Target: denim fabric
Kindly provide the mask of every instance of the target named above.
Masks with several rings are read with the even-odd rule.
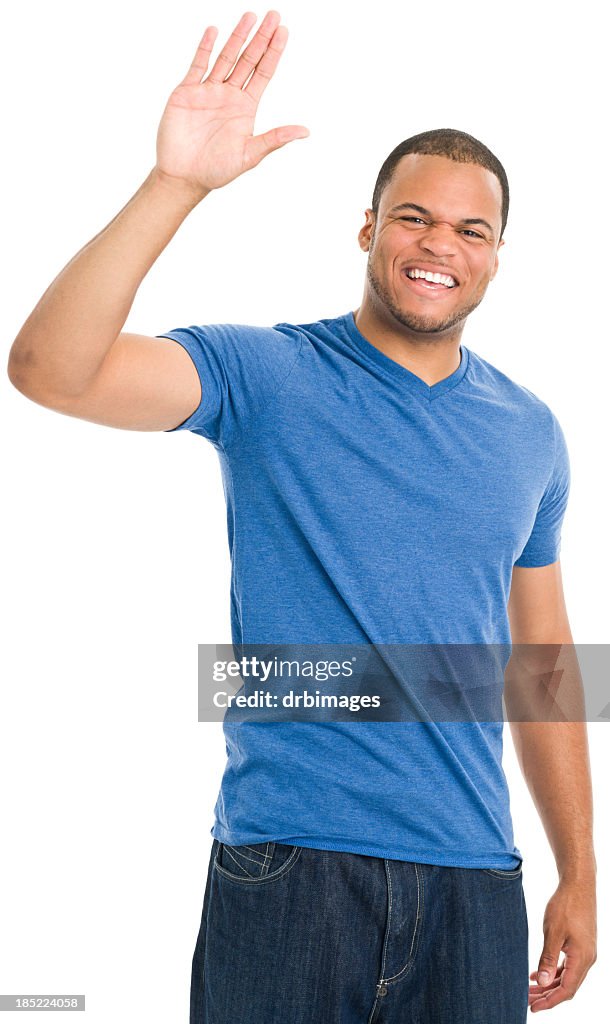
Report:
[[[528,1004],[528,921],[522,883],[522,865],[512,870],[440,866],[289,845],[276,842],[231,846],[214,839],[209,864],[201,925],[193,960],[190,1024],[525,1024]]]

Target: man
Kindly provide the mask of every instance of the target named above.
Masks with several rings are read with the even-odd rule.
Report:
[[[12,346],[8,374],[20,391],[49,408],[104,424],[136,430],[194,430],[217,447],[225,484],[232,563],[231,616],[234,643],[503,644],[562,645],[572,642],[562,591],[558,546],[569,486],[568,456],[560,425],[546,405],[460,343],[465,322],[495,276],[508,210],[508,186],[502,165],[485,146],[464,133],[445,129],[405,140],[383,164],[358,242],[369,258],[363,300],[357,311],[309,324],[191,326],[152,338],[121,332],[140,282],[190,211],[214,189],[220,188],[308,129],[291,125],[253,137],[255,111],[287,40],[277,12],[270,11],[243,50],[256,17],[244,14],[208,73],[216,29],[207,28],[187,76],[170,97],[159,128],[156,166],[123,211],[62,270],[29,317]],[[421,1021],[431,1024],[513,1024],[573,996],[595,959],[595,865],[587,742],[584,724],[511,722],[517,752],[556,858],[560,881],[545,913],[543,950],[528,993],[526,917],[520,851],[515,847],[501,759],[502,722],[225,723],[229,756],[218,801],[201,927],[193,961],[191,1024],[323,1024]]]

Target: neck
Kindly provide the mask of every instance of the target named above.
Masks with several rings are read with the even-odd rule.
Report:
[[[419,332],[411,329],[398,320],[388,311],[378,311],[365,299],[360,307],[354,313],[354,319],[358,329],[368,342],[376,347],[385,355],[416,375],[430,386],[450,376],[459,366],[461,361],[460,342],[463,329],[463,322],[445,331],[437,332]]]

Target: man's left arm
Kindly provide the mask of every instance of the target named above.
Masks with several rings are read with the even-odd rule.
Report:
[[[574,995],[596,958],[596,865],[593,843],[593,802],[586,721],[570,718],[566,721],[544,721],[541,717],[528,721],[511,721],[511,708],[507,699],[508,716],[519,764],[542,822],[557,864],[559,883],[546,908],[543,925],[544,943],[537,971],[532,973],[529,1002],[533,1012],[552,1007]],[[540,652],[541,672],[550,650],[573,644],[564,598],[559,560],[552,564],[539,567],[514,567],[508,609],[513,645],[527,645],[528,673],[536,670],[536,651]],[[566,954],[562,964],[557,965],[561,950]]]

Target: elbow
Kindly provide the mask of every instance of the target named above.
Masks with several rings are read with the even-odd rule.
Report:
[[[35,401],[41,401],[42,391],[40,377],[32,363],[32,359],[26,354],[22,353],[14,344],[9,353],[7,365],[7,375],[11,383],[21,394]]]
[[[23,338],[16,338],[8,354],[6,373],[11,384],[18,391],[45,408],[63,412],[66,405],[74,395],[68,389],[62,375],[60,375],[60,386],[58,386],[57,376],[52,367],[34,351],[25,344]]]
[[[28,367],[28,359],[21,354],[14,343],[8,355],[7,370],[7,375],[12,385],[19,391],[27,396],[31,383],[31,374]]]
[[[9,353],[6,370],[8,378],[15,389],[27,398],[42,406],[59,411],[63,410],[65,400],[51,385],[48,374],[27,351],[21,350],[15,343]]]

